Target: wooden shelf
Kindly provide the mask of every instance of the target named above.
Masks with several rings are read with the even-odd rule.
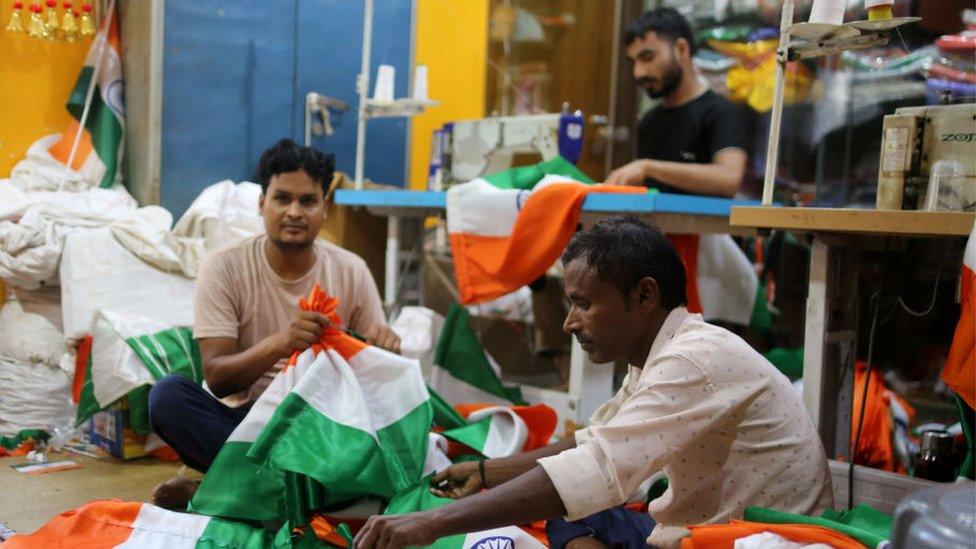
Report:
[[[935,212],[911,210],[879,210],[816,208],[732,206],[729,225],[736,227],[762,229],[785,229],[799,231],[914,236],[969,236],[976,221],[976,213],[964,212]]]

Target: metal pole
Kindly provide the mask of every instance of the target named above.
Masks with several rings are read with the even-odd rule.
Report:
[[[612,42],[609,97],[607,115],[608,121],[607,128],[609,132],[606,152],[604,158],[604,174],[608,174],[613,168],[616,145],[617,113],[617,95],[619,72],[619,62],[621,37],[622,0],[616,0],[614,4],[614,21],[612,35]]]
[[[373,0],[365,0],[362,55],[360,75],[357,79],[357,86],[359,94],[359,109],[357,133],[355,172],[355,188],[360,191],[363,187],[367,113],[366,106],[369,91],[370,69],[371,42],[373,11]]]
[[[388,219],[385,259],[384,296],[384,303],[388,313],[397,301],[397,281],[399,277],[400,231],[400,217],[396,215],[390,215]]]
[[[781,17],[779,47],[777,53],[776,78],[773,107],[771,114],[770,127],[765,166],[765,174],[762,199],[762,206],[772,206],[773,193],[775,184],[775,175],[777,171],[785,80],[785,74],[787,59],[787,52],[790,40],[788,29],[792,23],[794,11],[794,0],[785,0]]]

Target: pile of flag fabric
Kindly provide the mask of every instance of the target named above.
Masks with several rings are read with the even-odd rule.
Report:
[[[26,545],[68,540],[109,547],[123,543],[144,543],[154,536],[173,541],[172,546],[244,547],[258,539],[266,546],[314,546],[316,533],[339,545],[347,544],[348,525],[356,527],[368,516],[382,512],[401,513],[438,507],[448,501],[429,494],[429,475],[457,460],[507,456],[547,444],[557,426],[555,412],[544,406],[515,405],[499,396],[497,402],[453,408],[425,385],[418,362],[363,343],[337,328],[328,328],[318,343],[291,358],[289,364],[255,403],[219,453],[190,504],[191,514],[172,513],[149,505],[115,502],[96,502],[58,516],[36,533],[12,538]],[[151,370],[167,362],[166,348],[186,362],[169,361],[169,372],[182,366],[190,377],[198,374],[183,346],[191,344],[185,332],[156,333],[154,342],[120,335],[116,347],[137,357],[130,365],[143,364],[139,387],[145,387],[160,373]],[[437,547],[463,547],[487,538],[508,538],[518,547],[542,547],[530,530],[512,527],[442,539]],[[326,314],[335,326],[342,326],[336,312],[337,301],[316,287],[300,308]],[[457,342],[472,336],[465,314],[455,314],[448,335],[438,352],[447,355],[457,351]],[[276,535],[257,530],[240,522],[282,525]],[[454,368],[443,375],[470,379],[470,373]],[[137,374],[131,371],[115,374],[120,379]],[[510,395],[496,378],[498,393]],[[172,529],[157,524],[184,524]]]
[[[734,520],[727,524],[715,524],[690,526],[691,535],[682,540],[681,549],[759,547],[770,547],[771,535],[797,544],[824,544],[817,547],[832,547],[836,549],[856,549],[884,547],[889,541],[893,517],[862,504],[848,511],[827,510],[819,517],[812,517],[757,507],[748,507],[742,520]],[[756,545],[741,543],[754,537]]]

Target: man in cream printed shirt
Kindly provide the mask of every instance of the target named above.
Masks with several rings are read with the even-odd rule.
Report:
[[[545,519],[551,548],[678,546],[689,524],[720,523],[742,517],[746,506],[762,506],[796,513],[817,514],[834,503],[824,448],[799,396],[784,376],[739,337],[686,311],[684,268],[675,249],[661,232],[632,217],[620,216],[604,220],[574,237],[563,256],[570,309],[564,325],[596,364],[626,358],[631,368],[618,393],[595,413],[587,428],[575,432],[575,437],[526,454],[476,463],[458,463],[437,474],[435,494],[460,499],[439,509],[405,515],[372,517],[357,537],[356,548],[392,548],[430,544],[440,537]],[[621,508],[644,480],[661,471],[670,479],[665,494],[650,502],[648,515]]]

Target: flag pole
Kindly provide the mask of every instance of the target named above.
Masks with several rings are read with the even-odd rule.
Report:
[[[99,72],[102,64],[107,43],[107,35],[113,18],[115,14],[115,6],[116,0],[110,0],[107,16],[103,20],[102,26],[95,38],[98,42],[98,53],[86,94],[82,115],[78,125],[69,155],[58,186],[58,191],[62,191],[77,152],[78,145],[88,117]]]

